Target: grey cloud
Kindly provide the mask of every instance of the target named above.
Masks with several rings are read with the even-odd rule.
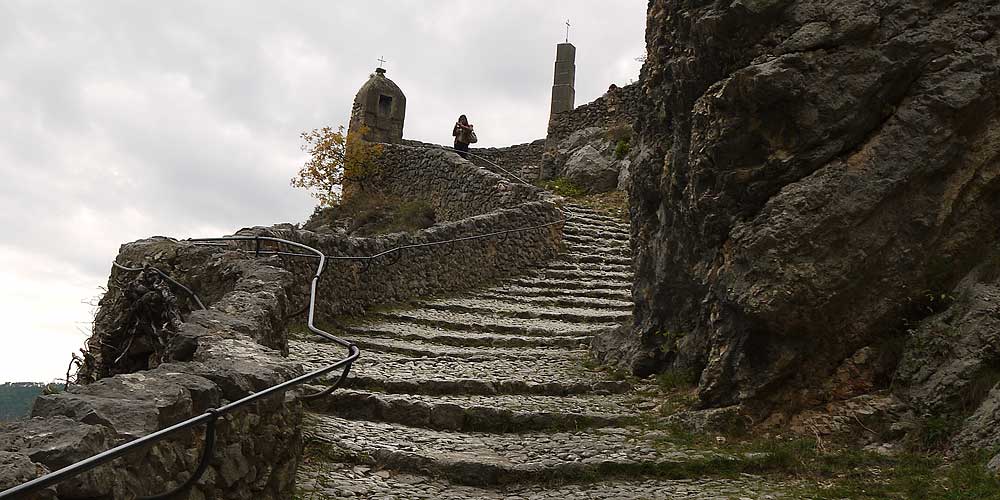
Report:
[[[229,232],[245,226],[306,219],[313,205],[308,195],[287,185],[303,160],[298,133],[318,126],[346,124],[353,95],[384,55],[390,75],[408,95],[407,137],[447,143],[453,120],[462,112],[474,119],[484,145],[505,145],[541,138],[545,132],[555,44],[562,40],[564,18],[573,19],[573,40],[578,47],[578,104],[600,96],[611,82],[623,83],[636,76],[643,43],[645,1],[509,0],[491,2],[394,0],[356,2],[302,1],[296,3],[186,0],[169,2],[8,0],[0,3],[0,163],[0,246],[94,279],[94,287],[102,285],[119,243],[156,234],[184,237],[207,231]],[[54,289],[64,286],[56,272],[31,278]],[[1,283],[3,293],[15,293],[18,283]],[[27,316],[40,311],[17,311]]]

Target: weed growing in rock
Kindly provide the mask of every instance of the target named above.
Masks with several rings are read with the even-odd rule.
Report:
[[[622,139],[617,142],[614,152],[614,157],[619,160],[624,159],[628,154],[630,150],[630,143],[627,139]]]

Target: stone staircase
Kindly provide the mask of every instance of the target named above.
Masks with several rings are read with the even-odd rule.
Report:
[[[655,387],[590,367],[587,351],[590,338],[631,318],[631,263],[627,224],[582,207],[570,206],[565,231],[566,255],[532,274],[460,297],[422,301],[411,308],[370,312],[363,323],[345,325],[342,334],[363,349],[347,388],[310,405],[304,428],[309,447],[298,477],[299,499],[379,498],[494,499],[565,498],[769,498],[775,487],[751,476],[723,479],[713,471],[734,458],[673,445],[653,426],[640,424],[656,416]],[[341,353],[332,345],[302,340],[291,344],[292,357],[311,369]]]

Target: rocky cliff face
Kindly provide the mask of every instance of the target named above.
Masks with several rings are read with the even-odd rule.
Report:
[[[737,0],[733,1],[655,0],[649,4],[644,112],[637,126],[640,152],[632,166],[631,210],[636,261],[636,323],[630,331],[595,344],[601,355],[641,373],[680,369],[697,377],[702,404],[715,407],[739,403],[751,406],[804,405],[850,396],[885,385],[892,376],[914,324],[950,305],[941,299],[997,246],[1000,215],[1000,35],[1000,7],[996,0],[931,1],[927,0]]]

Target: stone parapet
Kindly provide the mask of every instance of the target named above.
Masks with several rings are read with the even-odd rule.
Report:
[[[13,473],[0,466],[0,490],[17,485],[30,477],[60,468],[262,390],[301,374],[301,367],[282,358],[280,352],[261,344],[285,343],[286,290],[292,275],[265,262],[249,260],[240,252],[215,250],[160,238],[123,245],[119,262],[155,265],[182,283],[196,283],[211,272],[220,276],[217,289],[204,281],[199,291],[208,308],[192,312],[184,311],[174,296],[167,299],[184,319],[173,331],[162,331],[163,345],[149,351],[149,369],[103,378],[87,385],[73,386],[63,393],[38,397],[30,420],[0,425],[0,450],[20,466]],[[216,448],[203,479],[182,499],[290,499],[301,450],[301,404],[291,395],[277,395],[220,418],[216,426]],[[204,425],[178,432],[170,438],[60,484],[35,498],[106,498],[125,499],[166,492],[180,484],[196,468],[204,442]],[[112,273],[99,316],[120,318],[123,323],[145,321],[138,313],[149,296],[119,298],[120,291],[138,274],[115,269]],[[143,342],[157,342],[150,338],[133,338],[121,348],[125,354]],[[114,371],[111,367],[91,367],[91,372]],[[117,360],[109,356],[102,362],[111,365]]]

